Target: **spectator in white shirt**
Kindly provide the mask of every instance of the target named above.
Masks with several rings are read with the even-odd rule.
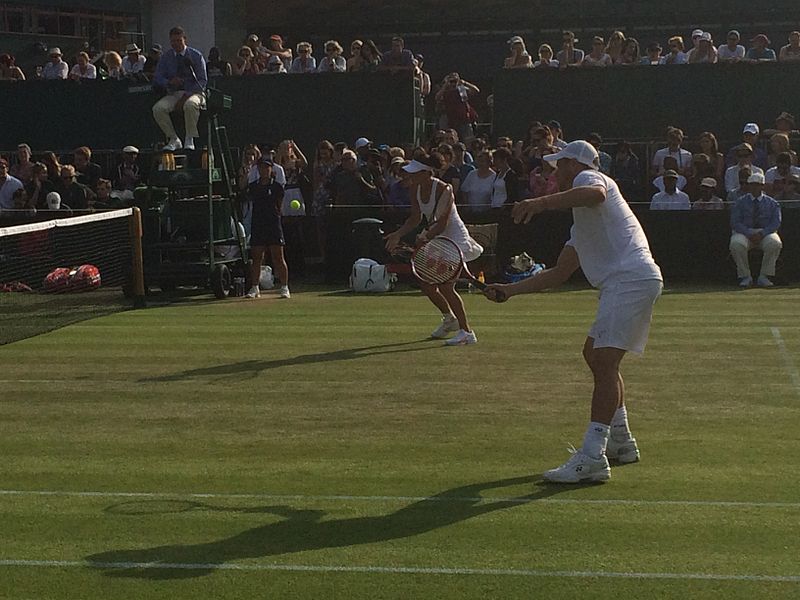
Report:
[[[671,156],[665,156],[663,163],[664,172],[669,171],[673,171],[678,172],[677,160]],[[659,191],[665,191],[664,175],[659,175],[652,182],[653,186]],[[688,182],[688,179],[682,175],[678,174],[676,185],[677,189],[684,192]]]
[[[708,177],[703,178],[698,189],[698,197],[692,205],[692,209],[697,210],[720,210],[724,208],[724,204],[721,198],[714,194],[717,184],[714,178]]]
[[[476,158],[476,169],[469,172],[460,188],[465,206],[474,212],[481,212],[488,211],[493,205],[493,198],[495,194],[495,185],[498,179],[497,173],[492,168],[492,157],[490,152],[484,151],[478,154]]]
[[[670,52],[661,58],[660,64],[664,65],[681,64],[686,64],[688,60],[687,54],[683,52],[684,48],[683,38],[680,36],[674,36],[669,39],[668,47]]]
[[[69,78],[73,80],[92,79],[96,79],[97,74],[95,66],[89,62],[89,55],[85,52],[79,52],[76,58],[77,62],[73,67],[70,73]]]
[[[67,79],[69,74],[69,68],[66,62],[62,61],[62,53],[58,47],[54,47],[50,49],[49,55],[50,61],[44,66],[42,75],[43,79],[48,80]]]
[[[718,62],[740,62],[745,56],[746,51],[744,46],[740,44],[740,33],[736,30],[730,30],[727,35],[727,43],[719,46],[718,51]]]
[[[288,73],[308,73],[315,72],[317,68],[316,60],[312,55],[312,45],[308,42],[301,42],[296,46],[297,56],[293,60]]]
[[[143,72],[146,59],[140,52],[141,52],[138,46],[134,43],[133,43],[126,46],[126,56],[122,62],[122,70],[124,75],[129,76],[135,76]]]
[[[319,62],[318,72],[346,72],[346,60],[341,55],[343,50],[340,44],[334,40],[329,40],[324,45],[326,56]]]
[[[780,49],[778,59],[781,62],[796,62],[800,61],[800,31],[793,31],[789,34],[788,41],[789,43]]]
[[[660,175],[664,173],[664,161],[665,157],[670,156],[674,157],[677,162],[677,171],[686,177],[690,174],[692,165],[692,153],[682,148],[681,145],[684,139],[684,134],[682,130],[671,126],[667,128],[666,136],[667,138],[667,147],[658,150],[654,155],[652,165],[654,171],[656,175]]]
[[[533,63],[533,68],[551,68],[549,67],[558,68],[559,66],[559,62],[553,59],[553,52],[552,47],[548,44],[541,44],[538,50],[538,54],[539,60]]]
[[[703,32],[699,40],[698,47],[694,48],[688,59],[688,63],[695,64],[703,63],[708,64],[715,64],[718,60],[718,54],[717,50],[714,46],[711,34],[708,32]]]
[[[760,167],[753,165],[753,151],[752,146],[748,143],[744,142],[734,148],[737,163],[726,170],[725,175],[725,188],[726,192],[731,192],[739,187],[739,171],[744,168],[749,168],[751,175],[759,174],[763,176],[764,172]]]
[[[751,174],[751,167],[744,167],[738,171],[738,182],[737,188],[726,193],[726,201],[729,203],[734,203],[742,196],[749,193],[748,183],[747,182]]]
[[[691,203],[687,194],[677,189],[678,174],[674,170],[669,170],[664,173],[664,182],[665,190],[657,193],[651,199],[650,210],[689,210],[691,207]]]
[[[592,49],[590,53],[586,55],[582,63],[582,66],[595,67],[604,67],[612,65],[612,60],[610,55],[606,53],[605,49],[606,45],[604,39],[599,36],[594,36],[592,43]]]

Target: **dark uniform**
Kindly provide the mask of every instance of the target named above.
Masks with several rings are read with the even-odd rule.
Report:
[[[248,194],[252,204],[251,246],[266,246],[285,245],[281,219],[281,209],[284,193],[283,186],[277,183],[273,179],[265,186],[258,181],[251,183],[248,187]]]

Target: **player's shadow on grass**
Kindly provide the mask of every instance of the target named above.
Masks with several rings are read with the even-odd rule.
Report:
[[[432,338],[406,342],[342,349],[333,351],[305,354],[286,358],[267,360],[249,360],[203,368],[188,370],[173,374],[140,379],[140,382],[168,382],[188,380],[195,378],[209,377],[248,376],[253,378],[265,371],[285,367],[329,362],[353,360],[388,354],[410,353],[440,348],[440,345],[422,344]]]
[[[283,520],[246,530],[231,537],[209,542],[185,545],[168,545],[139,549],[109,551],[88,556],[86,560],[90,567],[103,570],[107,576],[155,579],[182,579],[209,575],[222,565],[242,560],[284,555],[300,552],[371,544],[416,536],[490,513],[544,499],[577,487],[538,485],[531,494],[493,501],[481,499],[481,491],[533,483],[540,480],[539,474],[453,488],[384,515],[324,520],[325,511],[316,510],[299,510],[284,506],[273,506],[242,508],[220,508],[204,506],[203,509],[250,513],[268,513],[280,516]],[[120,504],[108,507],[107,512],[137,515],[152,512],[145,507],[142,511],[130,510],[131,503],[126,503],[127,509],[119,511]],[[187,504],[193,509],[203,506],[193,503],[179,503],[179,507],[164,512],[185,512]]]

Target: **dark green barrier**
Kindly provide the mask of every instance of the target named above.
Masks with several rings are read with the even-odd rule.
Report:
[[[221,115],[232,145],[239,146],[249,143],[277,142],[283,139],[295,139],[312,161],[315,145],[322,139],[352,142],[362,135],[377,141],[395,144],[414,142],[414,84],[409,73],[388,73],[369,74],[342,74],[282,75],[220,79],[215,85],[233,98],[233,109]],[[22,83],[0,82],[0,112],[3,116],[3,126],[0,130],[0,148],[15,148],[18,143],[26,142],[36,150],[50,149],[63,150],[85,145],[95,148],[120,148],[129,143],[146,149],[162,138],[150,112],[158,97],[147,88],[116,81],[29,81]]]
[[[663,140],[668,125],[680,127],[693,138],[703,131],[713,131],[719,139],[738,140],[744,123],[757,122],[764,128],[773,126],[775,117],[784,111],[800,115],[800,64],[760,64],[642,66],[534,70],[505,70],[497,74],[494,89],[495,134],[524,139],[529,122],[556,119],[564,126],[567,139],[575,139],[596,131],[609,138],[648,139]]]

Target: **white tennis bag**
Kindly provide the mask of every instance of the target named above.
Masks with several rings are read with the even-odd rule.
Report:
[[[393,291],[397,275],[387,272],[386,267],[369,258],[360,258],[354,263],[350,278],[350,287],[354,292],[361,293],[377,293]]]

